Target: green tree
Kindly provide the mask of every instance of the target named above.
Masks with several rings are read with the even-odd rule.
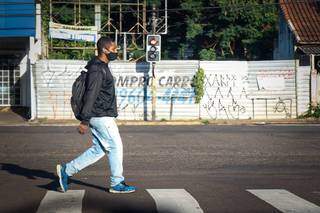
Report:
[[[266,0],[262,1],[256,0],[235,0],[231,1],[225,0],[217,0],[216,3],[221,9],[217,19],[213,23],[215,26],[212,35],[218,42],[217,48],[220,56],[228,58],[251,59],[268,58],[269,56],[275,35],[277,18],[277,10],[274,0]]]
[[[230,58],[237,59],[260,59],[271,58],[272,52],[273,41],[276,35],[277,11],[275,4],[275,0],[267,0],[263,1],[257,0],[204,0],[195,2],[191,0],[182,0],[181,8],[186,10],[186,21],[187,25],[185,29],[186,43],[194,51],[194,57],[199,56],[203,56],[204,50],[212,48],[216,51],[217,58],[224,59]]]
[[[273,43],[277,30],[278,9],[276,5],[277,0],[209,0],[170,0],[168,5],[170,9],[168,13],[168,34],[162,36],[162,51],[165,59],[199,59],[204,60],[227,59],[245,59],[249,60],[262,59],[272,59]],[[94,54],[94,50],[69,50],[65,47],[79,46],[84,47],[93,47],[94,43],[69,41],[53,39],[51,43],[62,48],[62,49],[50,51],[50,58],[70,58],[87,59]],[[73,8],[72,4],[65,4],[52,8],[55,15],[54,20],[64,24],[73,24]],[[81,9],[81,23],[84,25],[94,25],[94,8],[91,4],[87,6],[83,5]],[[43,27],[45,36],[48,36],[49,10],[49,0],[42,0]],[[148,0],[147,13],[149,19],[151,15],[150,9],[154,2],[157,8],[162,9],[164,0]],[[142,55],[141,44],[137,44],[140,47],[132,50],[131,56],[136,59],[143,59]],[[128,17],[123,27],[125,29],[132,25],[135,20]],[[107,17],[105,13],[102,13],[102,21],[105,22]],[[178,10],[171,10],[176,7]]]
[[[216,54],[214,49],[212,48],[208,48],[210,49],[202,49],[199,53],[199,59],[202,60],[215,60],[216,58]]]

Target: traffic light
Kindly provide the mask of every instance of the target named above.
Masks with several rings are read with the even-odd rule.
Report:
[[[146,61],[149,62],[159,62],[161,59],[161,36],[159,35],[148,35],[147,38],[146,56]]]

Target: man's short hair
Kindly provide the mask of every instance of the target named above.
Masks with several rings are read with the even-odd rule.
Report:
[[[109,37],[102,37],[98,40],[97,44],[98,54],[104,53],[103,52],[103,48],[107,47],[105,46],[109,47],[113,42],[113,40]]]

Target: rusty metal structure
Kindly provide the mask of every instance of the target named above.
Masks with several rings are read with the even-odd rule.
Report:
[[[145,43],[146,35],[149,34],[147,19],[147,5],[146,0],[140,0],[128,1],[120,0],[116,1],[106,0],[97,0],[93,1],[83,0],[50,0],[50,21],[59,23],[59,21],[56,17],[60,15],[55,13],[53,8],[58,8],[62,5],[70,5],[69,7],[73,12],[73,23],[67,23],[77,26],[82,26],[83,15],[81,11],[84,7],[90,7],[94,12],[94,23],[98,30],[98,36],[108,35],[114,37],[116,43],[120,44],[125,50],[124,57],[126,57],[126,50],[137,49],[142,51],[145,47]],[[76,45],[60,47],[53,45],[52,38],[49,44],[49,50],[66,49],[95,49],[94,45],[91,47],[76,46]],[[167,28],[164,24],[167,24],[165,17],[159,17],[159,30],[163,30]]]

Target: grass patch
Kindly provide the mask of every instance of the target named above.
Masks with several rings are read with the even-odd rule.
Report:
[[[202,124],[207,125],[209,124],[209,120],[205,119],[206,120],[201,120],[201,122]]]

